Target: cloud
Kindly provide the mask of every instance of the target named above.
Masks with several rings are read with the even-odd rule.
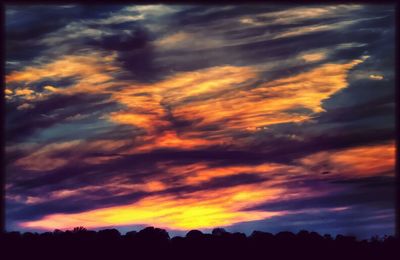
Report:
[[[82,112],[89,113],[100,111],[105,108],[109,108],[113,106],[113,102],[107,102],[108,94],[78,94],[64,95],[57,93],[42,99],[35,100],[31,103],[32,107],[29,109],[19,110],[19,113],[15,113],[15,108],[19,106],[18,104],[11,103],[7,111],[8,115],[6,124],[7,128],[7,140],[10,144],[14,142],[23,140],[29,138],[33,134],[37,133],[38,130],[43,129],[47,129],[57,124],[62,122],[68,118]],[[69,103],[68,107],[64,106]]]
[[[31,171],[50,171],[63,166],[67,164],[71,161],[77,161],[80,154],[87,152],[95,151],[100,152],[104,151],[112,153],[112,152],[125,145],[125,140],[115,140],[111,141],[107,140],[97,140],[89,143],[82,140],[74,140],[72,141],[58,143],[54,143],[46,145],[40,148],[35,148],[36,151],[31,153],[27,156],[19,159],[15,162],[15,165]],[[67,156],[63,154],[67,152]]]
[[[198,117],[202,119],[201,124],[213,124],[217,122],[224,122],[224,128],[241,129],[254,129],[257,127],[288,122],[298,122],[310,119],[310,115],[299,115],[287,113],[285,111],[292,108],[299,107],[307,108],[314,112],[320,112],[323,110],[320,105],[322,100],[326,99],[340,89],[346,87],[346,71],[362,61],[356,60],[346,64],[326,64],[316,69],[290,77],[277,80],[262,84],[254,88],[247,92],[236,91],[232,93],[226,93],[222,96],[214,97],[211,104],[203,102],[193,102],[187,106],[177,107],[175,111],[177,116],[192,118],[194,114]],[[202,111],[209,111],[210,109],[215,112],[212,114],[202,114]]]
[[[345,178],[350,175],[352,176],[357,175],[361,176],[382,175],[386,173],[393,174],[395,162],[395,143],[389,143],[387,144],[382,144],[369,146],[349,148],[343,151],[327,152],[320,152],[300,159],[300,163],[306,166],[312,171],[316,171],[320,172],[327,171],[331,174],[340,174]]]
[[[147,224],[181,230],[219,226],[269,229],[273,225],[280,228],[313,227],[323,230],[337,231],[352,224],[359,233],[361,229],[388,231],[391,224],[379,227],[372,221],[383,220],[390,221],[392,214],[389,185],[392,181],[394,162],[394,129],[393,70],[394,32],[392,8],[350,5],[294,7],[278,6],[214,6],[155,6],[43,7],[22,9],[15,7],[7,8],[7,74],[6,78],[7,190],[7,224],[25,230],[64,228],[82,225],[92,228]],[[357,226],[351,216],[359,218]]]
[[[370,77],[368,78],[370,78],[374,80],[382,80],[384,77],[381,75],[376,75],[372,74],[368,76]]]
[[[21,71],[15,71],[6,76],[6,84],[13,82],[24,82],[28,83],[33,82],[47,78],[63,78],[77,76],[81,78],[80,83],[75,87],[82,87],[83,85],[104,83],[113,78],[108,74],[117,70],[117,68],[111,64],[115,56],[111,54],[104,56],[94,54],[90,55],[83,55],[79,56],[75,55],[64,56],[56,60],[51,63],[42,65],[38,67],[29,67],[25,68]]]
[[[90,18],[98,19],[108,14],[121,8],[121,6],[115,5],[111,5],[107,7],[98,6],[94,7],[82,6],[73,6],[66,8],[59,6],[55,6],[33,5],[21,7],[17,5],[8,5],[6,8],[6,55],[8,60],[21,63],[25,65],[31,64],[34,59],[43,56],[48,50],[48,46],[43,45],[42,40],[59,31],[64,38],[68,38],[68,34],[63,34],[63,28],[67,27],[69,24],[78,19],[84,20]],[[50,53],[54,54],[54,50],[61,46],[56,45],[54,49]]]
[[[33,105],[25,103],[25,104],[20,105],[16,108],[19,110],[21,110],[33,108]]]
[[[322,60],[326,58],[326,53],[322,52],[315,52],[311,53],[308,53],[301,55],[301,58],[307,62],[317,62]]]
[[[261,84],[250,89],[257,76],[257,72],[254,68],[240,67],[218,67],[187,73],[180,73],[158,83],[147,85],[137,85],[132,88],[126,88],[113,94],[113,99],[124,105],[127,109],[110,113],[110,121],[122,124],[129,124],[146,130],[147,140],[151,142],[153,134],[157,133],[158,137],[152,139],[162,147],[185,144],[194,147],[198,145],[206,145],[207,141],[197,139],[203,136],[202,132],[195,129],[224,123],[224,129],[217,129],[217,131],[208,131],[208,140],[212,139],[213,135],[220,136],[234,130],[245,131],[252,130],[264,126],[290,122],[299,122],[311,119],[313,113],[322,112],[321,102],[346,86],[346,79],[347,71],[364,60],[355,60],[346,64],[325,64],[313,70],[289,77]],[[167,112],[174,118],[186,121],[198,122],[191,125],[191,131],[179,136],[171,128],[171,123],[168,119]],[[287,112],[295,108],[302,108],[311,110],[309,115]],[[159,136],[162,129],[170,131]],[[212,114],[208,113],[212,109]],[[168,139],[167,143],[163,141]]]
[[[59,91],[56,87],[48,85],[46,86],[44,86],[43,89],[44,89],[51,92],[55,92]]]
[[[329,182],[329,192],[310,197],[283,200],[276,202],[268,202],[250,209],[253,210],[275,210],[279,212],[286,210],[299,210],[331,208],[367,206],[373,209],[383,209],[394,206],[394,183],[393,181],[394,175],[390,176],[376,176],[350,179],[346,181],[333,181]]]
[[[226,42],[223,41],[223,39],[219,39],[216,37],[212,37],[204,38],[202,34],[194,33],[182,32],[178,32],[166,36],[155,41],[154,44],[162,50],[164,49],[168,50],[169,49],[188,49],[195,50],[208,49],[220,47],[226,45]],[[203,39],[201,42],[197,40],[202,37]]]
[[[337,5],[335,6],[297,7],[291,8],[287,10],[281,11],[272,12],[264,13],[258,15],[259,18],[268,18],[272,20],[272,23],[287,24],[294,24],[301,22],[305,20],[309,20],[319,18],[335,17],[340,16],[344,16],[349,13],[362,9],[362,6],[358,5]]]

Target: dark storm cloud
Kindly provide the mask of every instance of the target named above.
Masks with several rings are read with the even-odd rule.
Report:
[[[375,81],[363,79],[352,82],[349,87],[334,95],[323,103],[323,107],[329,111],[332,110],[344,108],[344,109],[348,108],[352,106],[356,107],[361,108],[361,106],[375,106],[373,107],[394,103],[394,82],[385,80]]]
[[[99,41],[93,41],[92,44],[96,46],[97,45],[105,49],[110,50],[122,51],[122,52],[126,51],[130,51],[134,50],[139,49],[139,50],[147,45],[149,40],[147,35],[148,33],[136,23],[129,23],[129,32],[120,31],[120,33],[102,37]]]
[[[255,210],[282,211],[283,210],[301,210],[317,208],[330,208],[352,206],[367,206],[377,208],[394,208],[394,202],[393,200],[395,195],[394,178],[393,176],[374,176],[376,177],[371,177],[355,179],[351,179],[343,181],[332,181],[331,184],[341,188],[341,192],[308,198],[303,198],[287,200],[281,200],[278,202],[272,202],[257,206],[250,209]]]
[[[244,173],[232,176],[218,177],[214,178],[209,181],[202,184],[200,185],[205,189],[214,189],[218,188],[229,187],[246,184],[259,183],[263,181],[267,180],[267,178],[256,175],[252,173]]]
[[[107,17],[111,12],[119,10],[122,6],[113,5],[107,6],[46,6],[41,5],[15,6],[7,6],[6,19],[6,56],[7,60],[24,62],[32,60],[49,47],[40,44],[40,40],[48,34],[66,26],[71,22],[80,19],[89,19]]]
[[[256,175],[252,173],[243,173],[238,175],[219,177],[211,178],[210,180],[197,185],[182,185],[171,188],[155,193],[155,194],[168,195],[172,194],[175,195],[180,195],[180,194],[184,195],[188,193],[199,191],[206,191],[211,192],[215,191],[218,192],[218,189],[232,187],[249,184],[255,184],[264,181],[268,180],[269,178]],[[177,178],[171,178],[174,179],[169,181],[172,183],[178,181],[176,180],[185,177],[181,176]]]
[[[377,119],[377,117],[382,118],[380,117],[386,118],[387,128],[392,128],[394,124],[394,116],[393,118],[395,108],[394,103],[388,103],[394,99],[391,97],[387,98],[383,98],[379,100],[375,100],[371,102],[361,105],[344,108],[332,109],[325,113],[322,113],[318,118],[319,123],[323,124],[326,123],[354,123],[358,120],[370,120],[372,121]],[[383,124],[378,127],[384,126]]]
[[[267,23],[263,26],[248,28],[238,25],[232,33],[232,22],[238,24],[238,18],[232,19],[231,23],[227,23],[226,28],[219,29],[215,29],[216,35],[225,34],[226,41],[220,46],[215,47],[203,50],[181,50],[175,54],[172,52],[166,52],[162,54],[165,60],[166,68],[171,68],[177,71],[186,71],[229,63],[239,65],[245,65],[249,63],[271,62],[289,58],[300,53],[317,48],[326,48],[331,49],[343,43],[351,42],[364,43],[364,46],[345,49],[337,49],[328,55],[328,61],[336,61],[339,57],[344,60],[359,58],[362,55],[369,49],[369,44],[374,44],[382,39],[387,39],[387,35],[382,37],[387,30],[379,30],[393,25],[393,16],[387,15],[386,10],[382,8],[381,12],[375,13],[367,20],[356,21],[347,27],[329,30],[317,31],[285,38],[271,39],[267,37],[256,41],[251,41],[247,33],[252,30],[254,35],[259,35],[267,32],[280,34],[286,30],[284,29],[321,23],[329,21],[328,24],[335,26],[339,21],[343,21],[343,16],[328,18],[320,17],[287,24],[272,24]],[[277,78],[311,69],[320,64],[316,63],[308,65],[301,64],[297,65],[285,65],[284,69],[275,69],[275,71],[267,71],[266,74],[269,79]],[[349,22],[358,18],[362,19],[365,14],[361,11],[349,12],[346,17]],[[241,43],[230,46],[230,37],[241,32],[246,35],[240,35]],[[206,18],[210,14],[207,12],[201,12],[197,16],[196,20],[205,15],[203,23],[211,23]],[[219,19],[224,20],[229,19],[229,15],[220,15]],[[194,27],[193,31],[202,31],[202,28]],[[367,25],[376,22],[374,28]],[[183,19],[185,21],[185,17],[177,17],[177,20]],[[381,18],[379,17],[381,13],[386,14]],[[190,23],[187,29],[190,31]],[[230,11],[221,11],[222,13]],[[279,67],[279,63],[275,65]]]
[[[88,113],[97,111],[111,106],[114,102],[107,101],[108,95],[101,94],[95,95],[75,94],[77,95],[55,95],[51,98],[40,101],[34,102],[34,107],[26,110],[16,110],[17,105],[9,104],[7,107],[7,117],[6,121],[7,129],[6,133],[8,142],[17,142],[27,138],[38,130],[48,128],[56,124],[61,122],[67,118],[75,115],[79,113]]]
[[[222,45],[203,50],[195,51],[188,49],[186,54],[185,50],[181,50],[177,53],[175,58],[173,53],[165,53],[169,59],[165,59],[168,63],[167,67],[171,67],[175,70],[181,71],[195,69],[227,63],[242,65],[252,62],[264,62],[274,58],[286,58],[303,51],[311,50],[315,48],[328,48],[347,41],[350,39],[356,42],[369,42],[371,38],[377,38],[380,34],[379,30],[359,30],[365,28],[363,20],[357,21],[357,18],[363,17],[364,13],[356,10],[356,11],[345,13],[344,16],[349,22],[355,20],[354,24],[344,28],[340,27],[326,30],[312,32],[284,38],[272,39],[265,37],[258,40],[251,40],[251,36],[256,36],[261,35],[267,32],[271,35],[285,33],[285,29],[292,29],[298,27],[306,27],[312,24],[328,24],[328,26],[335,26],[339,21],[343,22],[343,14],[338,17],[324,17],[310,18],[294,22],[290,22],[290,17],[286,18],[289,23],[276,23],[270,21],[274,21],[278,18],[273,16],[264,21],[264,25],[251,28],[241,25],[239,21],[241,17],[236,9],[220,10],[217,8],[211,7],[208,9],[200,11],[195,8],[181,11],[177,13],[175,23],[189,32],[197,32],[202,33],[206,36],[215,34],[219,36],[223,35],[224,41]],[[359,57],[365,49],[365,47],[349,51],[347,59]],[[217,24],[218,21],[230,21],[215,28],[210,30],[207,26],[199,27],[196,25],[201,22],[203,24]],[[394,17],[387,16],[387,17],[377,19],[386,19],[382,26],[387,26]],[[238,44],[232,45],[231,41],[235,35],[240,35]],[[264,11],[261,7],[256,13],[268,13],[269,7]],[[180,54],[190,58],[188,59],[178,58]],[[231,24],[236,24],[233,30]],[[209,16],[216,18],[210,20]],[[375,14],[371,19],[380,14]],[[303,71],[308,68],[303,66]],[[187,12],[190,16],[184,16]],[[207,43],[207,37],[203,40]],[[210,60],[204,57],[212,57]],[[251,12],[255,11],[253,8]],[[207,27],[207,34],[205,31]]]
[[[264,162],[268,158],[268,161],[279,161],[284,160],[272,155],[249,151],[228,151],[220,149],[217,147],[212,147],[202,150],[192,150],[188,151],[173,149],[154,150],[153,152],[128,156],[113,163],[123,168],[142,163],[150,161],[160,161],[195,162],[204,161],[213,163],[214,162],[223,162],[230,165],[241,164],[258,164]],[[110,167],[115,167],[115,165],[111,165]],[[269,155],[269,157],[265,156]]]
[[[175,25],[181,27],[194,25],[197,26],[201,24],[220,21],[220,20],[232,18],[234,19],[244,14],[252,15],[265,12],[271,11],[275,11],[284,10],[285,6],[280,8],[276,6],[272,7],[262,6],[257,6],[260,8],[254,8],[254,6],[241,6],[241,8],[223,7],[217,5],[215,6],[187,6],[182,10],[176,12],[174,16],[175,20]]]
[[[108,32],[108,33],[96,39],[87,35],[85,41],[79,38],[72,41],[77,42],[81,45],[91,46],[110,51],[117,51],[118,56],[117,60],[121,63],[122,67],[128,72],[120,76],[121,79],[133,79],[137,81],[148,82],[152,82],[156,81],[162,77],[162,70],[154,61],[155,56],[154,49],[151,42],[156,37],[139,21],[130,21],[132,22],[111,23],[109,24],[95,25],[88,24],[87,27]]]
[[[154,61],[154,54],[153,47],[148,45],[136,49],[123,52],[119,54],[119,58],[122,62],[125,68],[132,74],[126,75],[123,79],[131,78],[142,82],[152,82],[162,78],[162,69],[157,66]]]
[[[40,218],[48,214],[61,213],[73,213],[80,212],[84,210],[100,208],[117,205],[124,203],[132,203],[146,196],[146,193],[142,192],[136,192],[126,195],[116,196],[103,191],[86,192],[83,198],[83,195],[78,195],[66,198],[36,204],[31,207],[27,207],[23,204],[15,204],[14,206],[10,205],[10,209],[8,212],[8,217],[16,221],[41,219]]]
[[[328,40],[333,36],[325,32],[319,32],[312,35],[291,37],[286,39],[271,40],[267,39],[257,42],[243,43],[235,46],[224,45],[202,50],[197,50],[185,49],[177,51],[166,51],[160,55],[161,65],[164,70],[183,71],[190,71],[215,66],[220,66],[226,64],[233,64],[237,66],[244,66],[250,63],[275,62],[277,67],[276,72],[272,71],[267,72],[270,79],[282,77],[311,69],[319,64],[302,65],[297,66],[293,65],[286,66],[283,70],[278,64],[284,59],[298,54],[301,52],[324,46],[324,42],[328,46],[332,46],[332,40]]]

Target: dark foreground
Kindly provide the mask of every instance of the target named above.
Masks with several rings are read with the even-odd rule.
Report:
[[[355,237],[337,235],[334,239],[328,235],[322,236],[314,232],[302,231],[296,234],[288,232],[281,232],[275,235],[263,232],[255,231],[249,236],[239,233],[229,233],[221,229],[214,229],[212,234],[204,234],[199,231],[193,230],[187,233],[186,237],[176,237],[170,238],[168,233],[162,229],[148,227],[138,232],[132,231],[123,236],[115,229],[102,230],[97,232],[79,228],[64,232],[57,230],[40,234],[34,233],[27,233],[11,232],[1,235],[1,259],[105,259],[161,259],[284,259],[353,259],[357,260],[372,259],[398,259],[400,249],[398,240],[393,237],[358,241]]]

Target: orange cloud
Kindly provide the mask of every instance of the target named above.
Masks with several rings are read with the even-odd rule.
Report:
[[[8,95],[12,95],[13,94],[13,90],[9,89],[6,88],[5,90],[5,94]]]
[[[113,94],[113,99],[125,105],[126,109],[109,114],[109,120],[123,124],[130,124],[146,130],[147,137],[143,139],[145,144],[142,148],[138,147],[136,151],[145,150],[150,148],[173,147],[191,148],[200,146],[227,143],[232,143],[229,132],[233,130],[246,131],[273,124],[293,122],[300,122],[311,119],[313,114],[323,111],[321,105],[323,100],[347,86],[347,72],[356,65],[363,62],[363,58],[343,64],[325,64],[315,69],[293,76],[263,83],[249,89],[251,85],[255,83],[258,78],[256,69],[248,67],[235,67],[229,66],[215,67],[194,72],[179,73],[160,82],[148,85],[133,85]],[[168,121],[168,113],[176,118],[196,122],[191,130],[177,134],[172,130],[170,121]],[[202,142],[199,138],[204,138],[204,132],[196,131],[200,127],[205,127],[209,125],[217,125],[224,128],[208,131],[207,138]],[[307,114],[301,114],[292,112],[297,108],[305,108],[311,111]],[[158,129],[169,129],[166,133],[159,134]]]
[[[19,88],[15,89],[13,96],[12,93],[7,95],[11,98],[16,97],[18,97],[24,99],[25,101],[29,101],[42,98],[43,97],[42,93],[35,92],[35,91],[27,87],[23,88]]]
[[[141,152],[150,151],[154,149],[169,148],[187,149],[203,147],[208,146],[214,143],[205,139],[197,138],[186,138],[184,135],[180,136],[175,131],[169,130],[164,132],[159,135],[151,136],[142,138],[143,145],[137,146],[139,147],[135,147],[130,151],[135,152]]]
[[[127,110],[110,114],[110,120],[136,125],[142,126],[147,129],[151,129],[151,126],[146,122],[153,121],[157,116],[160,121],[166,116],[166,112],[163,106],[164,104],[172,108],[186,99],[200,97],[203,95],[221,94],[225,91],[231,91],[238,87],[242,84],[256,79],[256,74],[251,68],[245,67],[240,67],[224,66],[206,69],[193,72],[179,73],[163,81],[149,85],[134,85],[125,88],[120,91],[113,93],[113,98],[131,110]],[[127,114],[135,115],[129,118]],[[156,126],[158,121],[156,120]]]
[[[249,174],[262,176],[270,178],[269,184],[277,183],[281,180],[278,176],[274,176],[275,173],[280,172],[286,172],[289,174],[293,174],[295,173],[300,174],[301,172],[298,167],[293,167],[288,165],[272,163],[266,163],[258,165],[244,165],[232,166],[216,167],[212,167],[204,163],[195,163],[195,164],[180,166],[175,166],[165,165],[165,171],[168,172],[168,176],[178,175],[184,178],[182,184],[187,185],[197,185],[208,181],[214,178],[218,178],[237,175],[242,174]]]
[[[332,174],[340,175],[344,177],[359,177],[381,175],[384,173],[389,174],[393,174],[395,165],[395,146],[394,141],[386,144],[370,145],[333,151],[325,151],[310,155],[298,161],[312,172],[319,171],[318,173],[328,170]]]
[[[70,55],[64,56],[54,62],[40,66],[29,66],[21,71],[14,71],[6,76],[6,83],[15,82],[32,82],[40,80],[44,78],[59,78],[75,76],[82,76],[82,83],[101,83],[113,78],[106,73],[117,71],[117,67],[109,64],[116,58],[114,54],[104,56],[100,54],[92,54],[90,55]]]
[[[252,81],[256,78],[256,73],[251,69],[247,67],[239,67],[226,66],[211,68],[194,72],[180,73],[155,84],[147,85],[132,85],[112,94],[112,99],[126,106],[126,109],[119,111],[110,113],[108,118],[113,122],[121,124],[129,124],[146,130],[147,136],[141,139],[146,144],[142,147],[138,147],[136,151],[143,151],[152,148],[178,147],[185,148],[190,148],[213,144],[213,142],[192,136],[188,133],[179,134],[171,129],[172,125],[168,120],[168,113],[174,113],[174,107],[179,105],[187,99],[210,95],[219,95],[226,91],[231,91],[247,82]],[[155,132],[161,128],[170,129],[163,133]],[[171,111],[167,111],[167,106]]]
[[[323,111],[321,104],[323,100],[328,98],[333,94],[347,86],[347,71],[364,60],[355,60],[345,64],[325,64],[313,70],[309,71],[293,76],[264,83],[250,90],[238,89],[232,92],[226,92],[217,97],[208,100],[194,101],[184,105],[178,106],[173,111],[175,116],[187,119],[198,118],[200,120],[199,126],[211,125],[223,122],[224,129],[236,129],[240,130],[251,129],[268,125],[291,122],[300,122],[310,119],[314,113]],[[299,108],[306,108],[311,110],[311,114],[301,115],[287,111],[289,110]]]
[[[30,95],[34,93],[34,91],[28,88],[24,88],[26,89],[16,89],[15,91],[15,95],[20,96],[25,96]]]
[[[61,91],[59,89],[53,86],[48,85],[44,87],[44,89],[50,92],[56,92]]]

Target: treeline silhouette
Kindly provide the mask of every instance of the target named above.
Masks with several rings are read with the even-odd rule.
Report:
[[[178,236],[171,238],[166,230],[152,227],[147,227],[138,232],[131,231],[122,236],[117,229],[108,229],[97,231],[89,231],[82,227],[77,227],[72,230],[64,231],[57,230],[40,234],[28,232],[23,233],[17,232],[2,233],[0,248],[7,257],[2,259],[107,259],[115,260],[120,259],[218,259],[344,259],[398,259],[399,244],[398,239],[391,236],[386,236],[382,238],[374,237],[368,240],[358,240],[352,236],[338,235],[334,238],[329,235],[321,235],[315,232],[301,231],[296,234],[289,232],[282,232],[274,234],[255,230],[249,237],[242,233],[230,233],[221,228],[214,229],[210,235],[197,230],[189,231],[184,237]]]

